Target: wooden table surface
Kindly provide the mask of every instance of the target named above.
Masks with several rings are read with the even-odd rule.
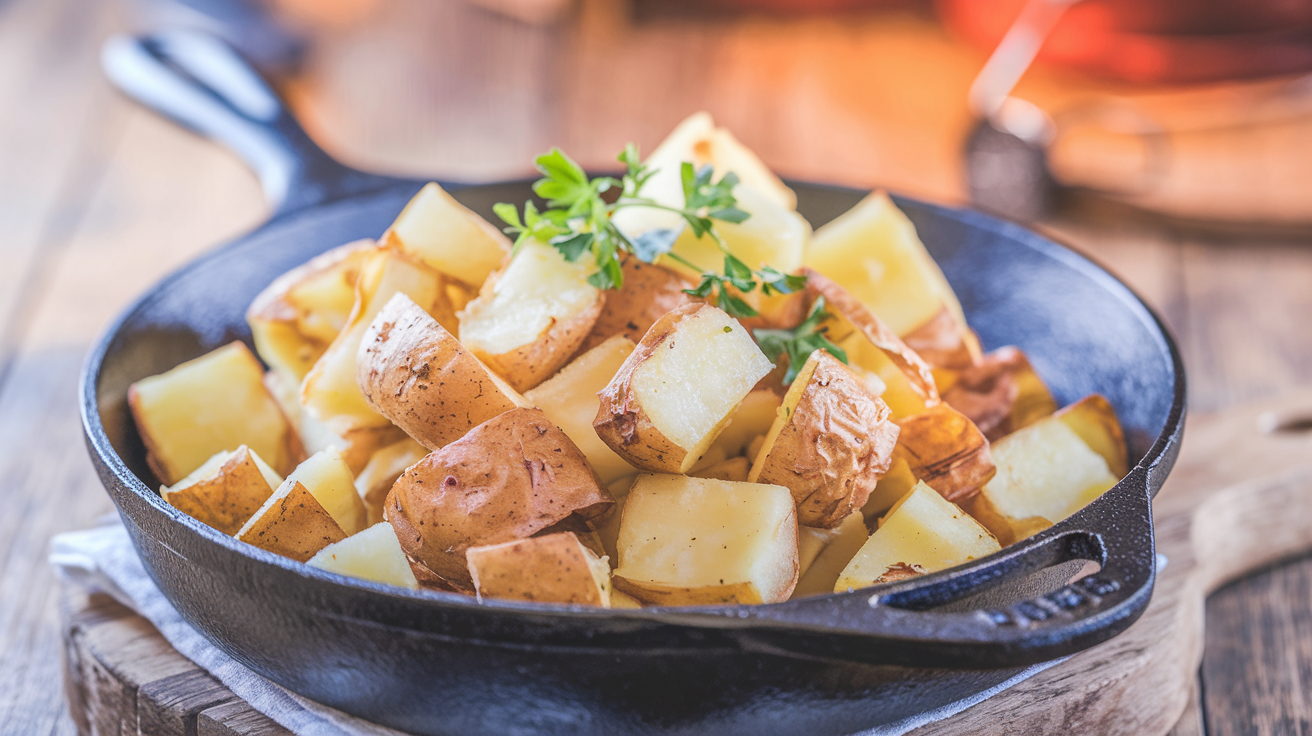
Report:
[[[960,143],[969,127],[964,92],[983,58],[944,35],[926,15],[913,11],[807,19],[699,17],[656,12],[630,13],[619,0],[583,0],[577,13],[553,28],[524,24],[451,0],[399,0],[378,4],[363,21],[322,27],[304,73],[284,87],[314,136],[334,154],[359,167],[473,180],[524,174],[531,156],[556,143],[587,164],[604,164],[628,139],[650,149],[677,120],[705,107],[784,175],[900,190],[949,202],[963,197]],[[122,100],[105,82],[97,66],[100,43],[110,34],[134,27],[135,17],[119,3],[70,0],[0,0],[0,509],[0,732],[71,733],[60,686],[57,583],[44,559],[50,535],[90,524],[112,508],[84,454],[74,389],[84,350],[112,315],[158,278],[204,249],[257,225],[268,211],[254,177],[231,155]],[[1312,382],[1312,244],[1307,237],[1201,233],[1095,202],[1078,202],[1043,225],[1117,272],[1159,309],[1180,340],[1188,367],[1193,411],[1210,411]],[[1198,702],[1181,718],[1178,733],[1312,733],[1312,560],[1300,558],[1229,586],[1211,598]],[[1023,83],[1034,95],[1093,83],[1035,71]]]

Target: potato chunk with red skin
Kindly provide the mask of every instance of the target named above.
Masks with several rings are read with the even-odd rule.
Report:
[[[604,304],[591,330],[578,350],[580,355],[619,334],[636,343],[640,341],[653,324],[667,313],[691,301],[691,297],[685,292],[694,285],[681,275],[665,267],[644,262],[629,254],[622,263],[623,285],[619,290],[603,290]]]
[[[579,448],[539,410],[519,408],[502,414],[474,428],[468,434],[425,457],[402,474],[387,497],[386,512],[420,582],[470,592],[474,591],[465,556],[467,548],[527,538],[576,514],[586,520],[605,513],[615,502],[601,485]]]
[[[814,351],[795,379],[749,475],[748,481],[788,487],[797,505],[799,524],[810,527],[833,528],[864,504],[890,464],[900,428],[890,420],[889,406],[871,392],[863,379],[824,350]]]
[[[479,597],[610,607],[610,570],[608,564],[586,547],[574,532],[561,532],[491,545],[470,548],[466,554],[469,570]]]

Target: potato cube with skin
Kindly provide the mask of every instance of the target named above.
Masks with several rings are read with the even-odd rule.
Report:
[[[449,332],[404,294],[396,294],[378,314],[361,340],[357,378],[359,389],[369,406],[429,449],[438,449],[461,438],[474,427],[506,411],[532,405],[481,363]]]
[[[798,578],[798,531],[795,506],[787,489],[779,486],[693,478],[675,475],[641,475],[635,483],[625,503],[617,544],[619,561],[613,577],[615,587],[644,602],[661,605],[758,604],[787,600]]]
[[[256,454],[243,445],[232,451],[217,454],[175,485],[162,487],[160,492],[165,501],[196,519],[229,535],[236,533],[284,480]]]
[[[984,356],[976,365],[950,373],[940,383],[943,400],[970,418],[992,442],[1054,413],[1058,409],[1055,400],[1022,351],[1014,347],[1002,347]]]
[[[364,337],[375,317],[394,295],[403,294],[440,322],[445,314],[449,324],[455,323],[447,301],[444,280],[439,273],[395,250],[382,248],[371,254],[364,264],[356,289],[356,299],[349,322],[306,376],[301,387],[301,402],[310,416],[326,425],[340,436],[359,428],[387,426],[389,420],[374,410],[364,397],[356,380],[358,355]]]
[[[584,454],[602,482],[606,485],[619,478],[632,475],[637,471],[599,438],[592,425],[601,404],[597,394],[604,389],[636,347],[627,337],[616,335],[580,356],[560,370],[557,374],[525,394],[524,398],[539,408],[569,436]]]
[[[279,473],[286,473],[296,464],[291,427],[263,383],[264,369],[244,344],[234,342],[195,359],[184,363],[164,373],[137,381],[129,388],[128,401],[139,432],[146,447],[148,464],[163,484],[175,484],[216,454],[245,445],[261,456]]]
[[[748,481],[751,465],[747,458],[740,456],[724,460],[695,471],[689,474],[694,477],[744,482]]]
[[[941,271],[917,236],[914,226],[883,191],[873,193],[852,209],[816,231],[806,252],[805,265],[834,280],[881,319],[899,336],[906,336],[932,320],[944,309],[964,329],[965,319],[959,302]]]
[[[428,183],[416,194],[398,216],[384,237],[385,244],[392,244],[436,270],[475,288],[480,287],[489,275],[500,267],[510,252],[510,242],[500,230],[461,204],[435,183]]]
[[[307,564],[334,573],[413,589],[418,587],[418,583],[400,546],[393,527],[385,522],[380,522],[342,540],[325,547],[308,560]]]
[[[968,417],[946,404],[940,404],[923,412],[896,420],[900,428],[893,458],[906,461],[909,474],[932,487],[950,501],[959,504],[974,496],[995,475],[995,465],[987,439]]]
[[[407,469],[395,483],[386,501],[386,516],[395,528],[420,582],[473,592],[465,557],[467,548],[527,538],[575,515],[585,521],[601,516],[613,506],[613,499],[600,484],[581,451],[540,410],[519,408],[496,416]]]
[[[328,449],[315,454],[303,462],[283,481],[283,485],[298,483],[304,486],[333,518],[348,537],[365,528],[367,520],[367,511],[362,500],[355,490],[354,477],[340,454],[336,450]]]
[[[1104,396],[1092,394],[1058,412],[1054,415],[1072,430],[1093,450],[1104,458],[1112,475],[1120,478],[1128,472],[1127,448],[1122,427],[1114,410]]]
[[[610,569],[607,563],[592,553],[574,533],[564,532],[486,546],[472,547],[466,552],[469,571],[479,598],[488,598],[610,607]]]
[[[277,278],[254,299],[246,315],[258,354],[271,369],[285,375],[288,380],[298,385],[346,324],[355,300],[355,285],[364,261],[377,247],[370,239],[338,247],[320,255]]]
[[[405,432],[390,423],[384,426],[355,428],[339,434],[322,422],[309,415],[300,404],[301,395],[299,385],[280,372],[270,371],[265,374],[265,385],[278,404],[293,430],[304,454],[312,454],[329,449],[337,450],[354,474],[363,471],[373,455],[382,448],[408,438]]]
[[[707,455],[714,451],[722,452],[725,459],[746,455],[751,442],[758,436],[767,434],[771,429],[782,401],[780,395],[771,390],[758,388],[750,392],[741,402],[725,427],[716,438],[708,450]]]
[[[840,574],[834,588],[835,592],[862,588],[941,570],[992,554],[1000,549],[997,540],[973,518],[924,483],[920,483],[891,509],[881,525],[868,539]]]
[[[368,525],[374,525],[383,520],[383,515],[385,500],[395,482],[406,469],[423,459],[428,453],[428,449],[408,437],[398,442],[378,450],[370,459],[361,472],[356,475],[355,486],[358,495],[363,501],[367,511]]]
[[[591,331],[579,349],[580,355],[615,336],[622,336],[635,343],[639,341],[651,326],[665,314],[691,301],[691,297],[683,291],[694,286],[689,280],[668,268],[643,262],[635,256],[627,255],[622,262],[623,285],[619,290],[603,290],[604,303]]]
[[[303,484],[296,482],[284,482],[234,536],[239,540],[274,553],[302,562],[307,561],[326,546],[344,540],[347,535],[328,512]]]
[[[459,339],[470,351],[518,391],[531,389],[555,373],[576,353],[594,327],[605,301],[602,291],[587,281],[593,267],[585,258],[571,263],[554,247],[536,240],[528,240],[503,269],[493,274],[484,284],[478,296],[459,313]]]
[[[833,528],[865,504],[879,479],[888,469],[900,429],[889,418],[889,409],[881,399],[871,393],[864,380],[823,349],[813,352],[794,380],[748,476],[749,481],[779,485],[789,488],[798,507],[798,522],[808,527]]]
[[[633,466],[646,470],[682,473],[694,466],[732,416],[739,403],[773,367],[744,327],[717,308],[696,302],[673,311],[656,322],[603,391],[594,427],[599,437]]]
[[[1013,543],[1045,527],[1044,522],[1057,523],[1079,510],[1114,485],[1118,479],[1108,467],[1106,459],[1092,448],[1057,415],[1038,422],[1005,437],[994,444],[992,452],[998,472],[969,507],[970,512],[1004,543]]]
[[[861,513],[852,513],[837,528],[830,530],[819,530],[803,527],[800,532],[803,539],[809,538],[809,545],[817,548],[809,551],[811,559],[809,564],[804,565],[799,581],[792,594],[792,598],[833,593],[839,576],[867,540],[869,533]]]

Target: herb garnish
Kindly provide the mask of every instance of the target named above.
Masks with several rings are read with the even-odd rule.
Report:
[[[700,299],[715,295],[719,307],[735,318],[757,317],[758,311],[740,297],[760,288],[764,295],[792,293],[804,287],[806,277],[782,273],[768,266],[755,271],[731,253],[715,226],[715,221],[741,223],[751,216],[738,207],[733,191],[740,179],[730,171],[715,181],[711,165],[695,169],[692,163],[683,162],[680,173],[685,205],[681,208],[664,205],[641,195],[641,189],[656,171],[641,162],[636,147],[631,142],[617,158],[627,168],[622,178],[604,177],[589,178],[580,166],[557,148],[535,158],[535,165],[544,176],[533,185],[534,192],[546,200],[547,210],[539,211],[531,200],[525,203],[523,217],[512,203],[498,203],[493,210],[508,226],[505,231],[516,238],[514,253],[530,238],[552,245],[571,263],[590,253],[598,269],[587,281],[600,289],[619,289],[622,285],[621,256],[626,252],[650,264],[664,255],[703,274],[699,283],[685,292]],[[671,251],[680,232],[661,228],[630,239],[611,222],[612,213],[627,207],[647,207],[679,214],[697,238],[710,236],[724,255],[724,273],[707,272]],[[607,202],[603,194],[619,190],[614,202]]]
[[[777,363],[781,355],[787,355],[789,360],[788,368],[783,380],[784,385],[790,385],[814,350],[824,349],[841,362],[848,363],[846,352],[827,338],[827,327],[821,325],[831,315],[824,310],[825,300],[822,296],[816,299],[806,319],[793,329],[755,329],[753,334],[761,349],[771,362]]]

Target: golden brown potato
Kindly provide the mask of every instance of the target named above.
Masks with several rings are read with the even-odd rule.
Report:
[[[440,272],[448,275],[475,289],[479,288],[493,271],[500,267],[510,252],[510,241],[496,227],[462,205],[435,183],[428,183],[416,194],[398,216],[383,238],[384,242],[400,249]]]
[[[1056,412],[1057,406],[1051,394],[1030,364],[1024,353],[1015,347],[1002,347],[984,356],[977,365],[954,372],[951,386],[943,390],[943,400],[971,419],[991,442]]]
[[[322,549],[347,537],[344,531],[305,486],[293,481],[283,483],[234,536],[239,540],[274,553],[302,562],[307,561]]]
[[[474,590],[465,561],[466,548],[527,538],[575,514],[588,520],[606,512],[614,503],[579,450],[540,410],[520,408],[505,412],[477,426],[464,437],[432,453],[402,473],[387,498],[386,517],[392,523],[421,583],[437,579],[459,590]]]
[[[727,423],[740,402],[772,367],[747,331],[721,310],[703,303],[691,303],[668,314],[656,322],[600,395],[601,405],[593,425],[599,437],[617,453],[635,467],[648,470],[683,473],[694,466]]]
[[[291,471],[297,460],[292,429],[263,383],[264,369],[243,343],[235,342],[165,372],[136,382],[129,388],[128,399],[132,414],[147,451],[147,462],[162,484],[175,484],[216,454],[245,444],[268,462],[280,475]]]
[[[554,247],[536,240],[525,242],[508,263],[485,282],[477,297],[458,314],[460,342],[473,354],[520,392],[531,389],[558,371],[578,350],[594,327],[606,298],[600,290],[586,281],[593,266],[584,259],[571,263]]]
[[[792,594],[792,598],[833,593],[839,576],[870,536],[861,513],[853,513],[833,530],[818,530],[802,527],[801,539],[809,539],[805,546],[818,547],[807,551],[810,560],[803,565],[800,579]]]
[[[1115,484],[1120,476],[1109,467],[1107,457],[1070,426],[1068,418],[1074,416],[1097,442],[1116,461],[1123,461],[1107,438],[1107,414],[1110,410],[1105,401],[1095,395],[1003,438],[993,445],[992,453],[997,465],[997,474],[967,509],[1005,544],[1013,543],[1064,519],[1085,506]]]
[[[341,456],[336,450],[328,449],[315,454],[304,461],[283,481],[283,485],[299,484],[306,488],[333,518],[346,535],[352,535],[367,527],[367,511],[355,488],[353,476]]]
[[[857,589],[937,571],[983,557],[999,550],[999,544],[987,530],[966,513],[924,483],[920,483],[891,509],[881,525],[868,539],[842,572],[834,586],[834,593]]]
[[[850,210],[816,231],[806,252],[805,265],[834,280],[889,326],[895,334],[905,338],[946,310],[956,324],[964,328],[966,322],[958,300],[938,266],[918,238],[914,226],[883,191],[876,191]]]
[[[751,466],[751,462],[745,457],[740,456],[727,459],[694,471],[688,474],[693,477],[741,482],[748,482]]]
[[[623,285],[619,290],[603,291],[604,302],[598,318],[579,349],[580,354],[590,350],[613,336],[621,335],[635,343],[641,340],[651,326],[663,315],[691,301],[691,297],[682,290],[692,288],[692,283],[679,274],[664,267],[645,263],[630,254],[622,261]]]
[[[933,318],[911,332],[902,336],[904,342],[934,368],[957,370],[967,369],[978,364],[983,356],[978,337],[945,305]]]
[[[696,605],[728,603],[767,603],[787,600],[798,578],[798,530],[794,503],[787,489],[777,486],[693,478],[676,475],[639,475],[626,500],[617,543],[619,562],[613,577],[615,587],[644,602],[662,605]]]
[[[442,275],[394,249],[380,248],[371,253],[364,263],[356,289],[356,300],[347,324],[306,376],[301,387],[301,402],[310,416],[326,425],[340,437],[355,429],[387,426],[390,422],[367,403],[356,380],[358,356],[362,339],[377,314],[394,295],[403,294],[440,322],[454,326],[454,315],[447,300],[446,281]]]
[[[160,493],[165,501],[196,519],[226,534],[235,534],[284,480],[256,454],[243,445],[231,452],[219,453],[172,487],[162,487]]]
[[[392,486],[405,469],[418,462],[428,453],[428,449],[408,437],[379,450],[371,457],[366,465],[356,476],[354,484],[358,495],[363,500],[368,516],[368,524],[372,526],[383,520],[385,499]]]
[[[331,448],[339,452],[354,475],[362,472],[374,454],[385,447],[409,439],[404,431],[390,423],[384,426],[355,428],[340,434],[308,414],[300,403],[301,394],[299,385],[292,382],[282,373],[271,370],[265,374],[264,384],[276,401],[293,430],[299,450],[295,453],[300,459]]]
[[[573,533],[565,532],[470,548],[466,552],[469,573],[480,598],[490,598],[610,607],[610,567],[595,555]]]
[[[1105,459],[1112,474],[1118,478],[1124,476],[1128,471],[1127,448],[1122,427],[1114,410],[1102,395],[1092,394],[1056,413],[1056,417],[1074,431],[1092,449]]]
[[[899,433],[898,426],[889,419],[889,407],[869,390],[863,380],[825,350],[816,350],[797,374],[747,478],[751,481],[788,487],[797,505],[799,524],[809,527],[832,529],[855,511],[862,508],[881,476],[887,471]]]
[[[362,240],[335,248],[318,256],[277,278],[257,296],[248,309],[246,317],[258,353],[268,366],[298,385],[346,324],[355,300],[355,285],[366,257],[377,248],[373,240]]]
[[[569,436],[585,455],[603,483],[607,484],[619,478],[635,474],[636,470],[599,438],[592,425],[601,404],[597,395],[612,379],[636,346],[624,335],[616,335],[571,361],[551,378],[524,394],[524,399],[539,408]]]
[[[308,565],[339,574],[413,589],[418,587],[418,583],[400,546],[393,527],[384,521],[373,525],[341,541],[326,546],[307,561]]]
[[[970,419],[947,404],[940,404],[921,413],[896,420],[901,429],[893,456],[906,460],[911,475],[935,489],[947,500],[956,503],[964,502],[975,495],[994,476],[995,470],[988,441]]]
[[[531,406],[526,400],[471,355],[448,331],[405,295],[397,294],[382,308],[361,339],[357,378],[359,390],[370,409],[392,421],[418,442],[431,449],[440,448],[462,437],[475,426],[513,408]]]

